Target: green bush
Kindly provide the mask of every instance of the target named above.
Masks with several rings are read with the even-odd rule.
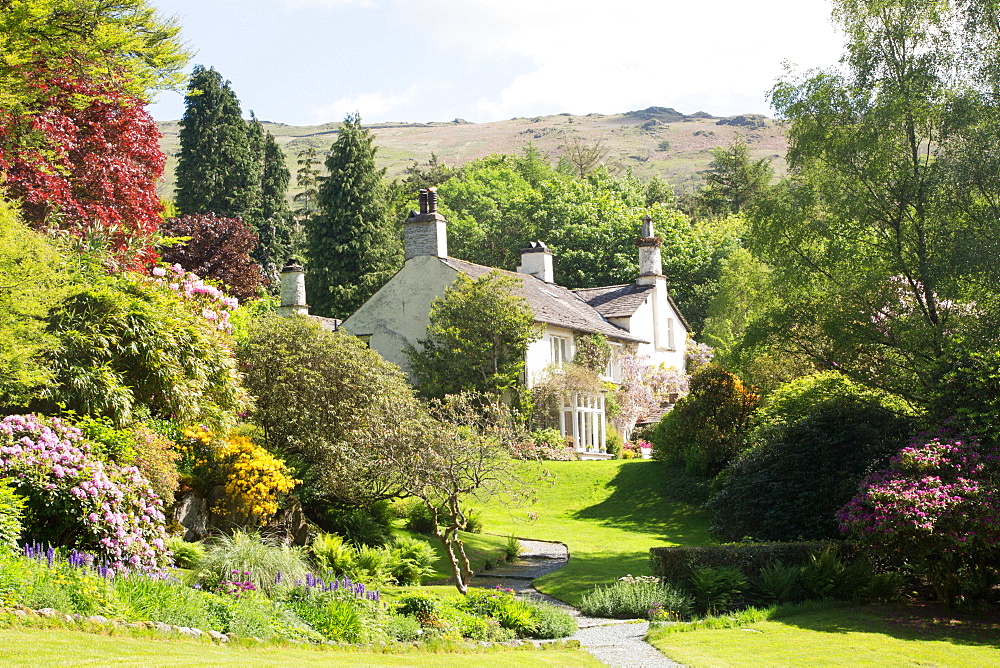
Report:
[[[390,573],[397,584],[403,586],[420,585],[424,579],[432,576],[435,572],[433,565],[437,557],[436,553],[432,546],[421,540],[406,536],[396,536],[391,551]]]
[[[660,421],[655,428],[649,431],[649,438],[654,447],[654,457],[672,464],[683,464],[689,473],[705,476],[714,475],[724,468],[728,462],[745,448],[749,419],[759,400],[759,396],[732,374],[715,364],[709,364],[702,367],[692,375],[689,394],[682,398]]]
[[[206,555],[206,551],[202,543],[188,542],[179,536],[170,536],[167,541],[167,548],[172,552],[174,565],[180,568],[189,569],[196,568],[202,561]]]
[[[341,508],[332,508],[322,504],[314,504],[310,506],[311,517],[320,528],[327,532],[342,536],[351,543],[373,546],[387,545],[392,540],[392,528],[395,517],[387,501],[376,501],[363,507]]]
[[[422,502],[411,507],[407,517],[406,528],[421,534],[428,535],[433,535],[435,528],[433,516],[429,508]]]
[[[422,631],[422,627],[420,623],[415,617],[408,615],[395,614],[391,615],[385,626],[386,633],[392,638],[401,642],[409,642],[417,640],[421,635]]]
[[[686,618],[692,610],[692,601],[687,594],[670,585],[660,583],[654,578],[630,578],[619,580],[609,586],[598,586],[583,596],[579,609],[587,616],[611,618],[647,618],[654,610],[658,616],[665,616],[674,620]]]
[[[206,555],[198,564],[194,575],[195,579],[209,589],[217,587],[221,581],[231,580],[233,572],[248,573],[245,577],[259,590],[269,595],[274,589],[280,572],[283,581],[290,582],[304,579],[309,571],[304,549],[286,545],[256,533],[237,530],[231,536],[221,535],[206,542]]]
[[[1000,413],[1000,352],[999,348],[970,350],[964,345],[960,345],[941,362],[930,410],[936,424],[946,424],[951,428],[962,433],[979,436],[984,442],[1000,445],[1000,422],[997,418]]]
[[[381,641],[390,639],[383,627],[388,621],[387,615],[380,605],[367,599],[356,598],[351,592],[343,590],[330,592],[323,592],[310,589],[296,588],[283,595],[282,602],[298,616],[326,639],[331,641],[353,643]]]
[[[508,538],[504,548],[504,560],[508,562],[512,562],[520,556],[523,550],[523,548],[519,540],[511,534]]]
[[[836,550],[827,549],[819,553],[811,555],[810,559],[801,567],[800,579],[803,590],[808,598],[849,600],[858,597],[869,587],[872,577],[872,570],[864,559],[855,559],[845,563],[838,555]]]
[[[716,614],[728,608],[746,588],[748,581],[745,575],[737,568],[733,566],[721,566],[719,567],[703,567],[693,569],[689,582],[696,609],[700,614]]]
[[[381,586],[389,583],[392,578],[392,566],[393,554],[389,548],[364,545],[358,545],[355,551],[353,563],[347,575],[352,579],[373,586]]]
[[[15,493],[11,478],[0,478],[0,550],[5,546],[14,546],[21,535],[22,529],[22,519],[24,515],[25,503],[24,499]]]
[[[679,582],[689,578],[694,568],[706,567],[735,566],[748,578],[752,578],[773,562],[795,565],[802,565],[808,562],[811,556],[829,548],[835,549],[844,559],[854,558],[857,548],[848,543],[818,542],[768,543],[733,543],[717,545],[682,547],[659,547],[650,549],[650,565],[654,574],[668,581]]]
[[[575,621],[566,613],[547,603],[517,599],[511,590],[499,588],[492,589],[471,588],[463,600],[457,604],[459,608],[475,615],[488,617],[497,620],[503,628],[512,631],[520,637],[549,638],[565,637],[576,631]]]
[[[346,543],[341,536],[324,532],[317,535],[310,547],[316,565],[326,573],[339,577],[352,570],[356,552],[353,547]]]
[[[754,588],[758,598],[767,604],[775,604],[796,601],[801,571],[801,566],[794,565],[786,566],[780,562],[775,561],[761,569],[753,580]]]
[[[527,601],[533,615],[531,637],[541,639],[553,639],[567,637],[576,633],[578,627],[575,619],[569,614],[552,605],[543,602]]]
[[[916,423],[899,399],[858,386],[834,375],[823,374],[800,380],[776,391],[758,420],[753,447],[734,460],[718,481],[718,490],[706,505],[713,513],[713,522],[709,530],[718,539],[727,541],[747,539],[775,541],[834,539],[840,535],[835,513],[854,496],[862,479],[882,467],[906,442]]]

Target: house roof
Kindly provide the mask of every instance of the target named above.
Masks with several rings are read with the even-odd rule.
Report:
[[[635,312],[645,301],[653,289],[652,285],[634,284],[630,284],[592,288],[584,288],[573,290],[574,293],[600,313],[604,318],[631,317]],[[673,309],[687,330],[691,332],[691,328],[668,291],[667,297]]]
[[[619,340],[643,343],[649,343],[647,339],[635,336],[626,330],[608,322],[596,308],[567,288],[543,281],[534,276],[496,269],[452,258],[439,258],[444,264],[474,279],[493,271],[516,277],[522,285],[521,293],[532,310],[536,321],[587,333],[599,333]]]

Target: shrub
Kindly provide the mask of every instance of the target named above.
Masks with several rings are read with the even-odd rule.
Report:
[[[702,614],[716,614],[728,608],[747,586],[748,580],[738,568],[731,566],[722,566],[718,567],[705,567],[693,569],[689,581],[691,591],[695,604],[696,610]]]
[[[987,443],[1000,445],[1000,420],[996,419],[1000,411],[1000,348],[969,350],[963,345],[941,361],[939,376],[935,385],[930,410],[935,419],[962,433],[978,435]]]
[[[392,638],[400,642],[409,642],[417,640],[420,636],[422,632],[422,627],[419,621],[413,616],[396,614],[391,616],[386,624],[385,629],[386,633]]]
[[[939,601],[951,605],[965,597],[970,599],[983,598],[1000,577],[1000,560],[996,548],[1000,536],[1000,449],[983,446],[976,441],[947,436],[917,438],[891,458],[887,470],[872,475],[863,482],[860,492],[838,513],[842,530],[863,543],[877,555],[893,560],[902,555],[907,566],[930,583]]]
[[[356,549],[351,569],[348,575],[354,580],[363,582],[367,585],[380,586],[388,583],[392,577],[391,571],[392,565],[392,552],[389,548],[360,545]]]
[[[523,551],[523,547],[519,540],[512,535],[509,535],[504,550],[504,557],[505,561],[509,562],[513,561],[519,557]]]
[[[230,425],[247,402],[225,334],[227,315],[237,302],[193,277],[156,278],[164,284],[127,274],[101,280],[62,301],[48,316],[49,331],[60,341],[51,358],[56,380],[46,392],[47,404],[62,405],[81,414],[109,417],[120,427],[146,412],[160,418],[176,417],[185,423],[204,423],[216,427]]]
[[[383,546],[391,542],[394,516],[386,501],[372,502],[365,507],[339,508],[313,505],[312,518],[319,527],[326,531],[344,536],[350,543],[374,546]]]
[[[737,377],[715,364],[709,364],[699,369],[691,378],[689,394],[679,400],[650,433],[649,438],[654,446],[654,457],[676,464],[681,462],[689,472],[705,476],[716,474],[735,456],[743,450],[750,417],[759,399],[758,395],[744,385]]]
[[[575,619],[569,614],[553,605],[547,603],[534,601],[526,601],[527,605],[531,608],[533,617],[530,636],[539,639],[553,639],[567,637],[576,633],[578,627]]]
[[[913,427],[913,418],[903,411],[898,399],[839,380],[833,394],[829,393],[829,383],[801,380],[785,391],[777,390],[755,433],[760,440],[733,462],[720,478],[717,491],[706,505],[713,513],[712,535],[722,540],[745,539],[784,541],[833,539],[839,535],[835,514],[851,497],[864,477],[881,466],[906,442],[907,435]]]
[[[583,596],[579,607],[582,613],[588,616],[614,618],[648,618],[650,614],[677,620],[685,618],[691,613],[692,602],[688,595],[670,585],[662,584],[652,577],[643,577],[635,578],[628,576],[608,586],[598,586]]]
[[[208,588],[214,589],[222,582],[228,580],[233,573],[246,573],[246,579],[257,589],[269,595],[279,581],[292,582],[305,579],[309,572],[303,548],[288,546],[255,533],[237,530],[230,536],[222,535],[215,537],[206,543],[206,555],[199,565],[194,577]]]
[[[278,511],[278,499],[292,490],[299,481],[293,478],[284,461],[276,458],[269,452],[246,437],[230,435],[220,443],[216,455],[216,465],[225,470],[225,501],[228,508],[243,516],[248,524],[264,522]]]
[[[853,557],[855,549],[849,544],[828,542],[799,542],[795,543],[736,543],[717,545],[685,547],[659,547],[650,549],[650,564],[654,574],[668,581],[681,581],[689,578],[694,568],[705,567],[735,566],[747,577],[752,578],[773,562],[795,565],[805,564],[811,555],[832,547],[845,559]]]
[[[256,398],[253,418],[266,436],[264,446],[277,456],[281,456],[303,481],[297,494],[309,514],[323,529],[353,538],[350,534],[324,522],[322,515],[331,508],[363,508],[373,501],[397,495],[395,463],[380,455],[387,447],[400,451],[419,448],[423,411],[401,371],[349,334],[324,330],[316,321],[305,317],[284,318],[266,314],[251,324],[237,351],[247,387]]]
[[[432,576],[435,572],[433,565],[437,556],[433,547],[424,541],[406,536],[397,536],[391,549],[390,573],[397,584],[402,586],[415,585],[420,585],[424,579]]]
[[[332,590],[320,590],[309,587],[297,587],[283,594],[281,601],[312,627],[328,640],[340,642],[357,643],[385,640],[389,638],[381,628],[386,619],[386,614],[375,600],[349,587]]]
[[[172,558],[175,566],[179,568],[189,569],[196,568],[206,555],[206,551],[203,545],[199,543],[185,541],[179,536],[171,536],[167,541],[167,546],[172,554]]]
[[[858,596],[861,591],[867,587],[871,579],[871,571],[864,559],[856,559],[845,564],[839,557],[835,550],[827,549],[821,552],[811,555],[809,560],[801,567],[800,576],[801,585],[808,598],[849,600]]]
[[[339,577],[351,571],[353,567],[355,551],[340,535],[325,533],[317,534],[310,547],[316,565],[326,573]]]
[[[25,500],[14,492],[11,478],[0,478],[0,551],[5,546],[15,546],[22,533],[22,519],[24,514]]]
[[[796,600],[801,571],[801,567],[797,565],[787,566],[776,560],[760,570],[753,581],[753,588],[760,599],[767,604],[773,604],[789,602]]]
[[[116,569],[158,570],[166,564],[164,520],[161,500],[157,498],[137,469],[103,462],[91,456],[89,443],[82,440],[81,431],[57,419],[47,420],[31,415],[14,415],[0,420],[0,474],[16,477],[17,491],[26,499],[25,536],[57,545],[77,546],[94,552]]]
[[[178,264],[186,270],[206,278],[221,281],[230,293],[242,300],[248,300],[258,296],[265,279],[260,266],[251,259],[250,255],[257,245],[257,235],[237,218],[217,217],[211,213],[200,215],[191,215],[166,219],[161,228],[161,233],[175,237],[191,237],[186,243],[168,246],[162,249],[161,256],[165,262]]]

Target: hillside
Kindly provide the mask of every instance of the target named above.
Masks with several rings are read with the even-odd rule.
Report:
[[[556,162],[564,147],[573,137],[586,144],[602,141],[613,161],[644,179],[658,174],[682,193],[700,182],[699,173],[708,168],[713,148],[728,145],[738,134],[746,138],[754,158],[770,158],[777,173],[783,173],[786,139],[781,122],[757,116],[713,117],[703,111],[687,116],[669,108],[652,107],[644,110],[611,115],[591,114],[580,116],[565,114],[482,123],[470,123],[457,119],[452,122],[420,123],[384,123],[370,125],[379,147],[378,160],[390,179],[403,176],[406,168],[416,162],[425,163],[432,152],[448,165],[457,166],[492,153],[518,153],[529,142]],[[324,154],[336,138],[339,123],[311,126],[293,126],[265,121],[265,126],[284,148],[294,180],[296,154],[311,145]],[[178,121],[158,123],[162,134],[161,147],[168,157],[166,178],[160,189],[162,197],[172,198],[176,156],[179,149]]]

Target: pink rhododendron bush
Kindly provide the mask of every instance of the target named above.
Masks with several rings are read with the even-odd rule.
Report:
[[[58,419],[48,419],[33,415],[12,415],[0,420],[0,475],[13,479],[17,493],[27,499],[24,537],[58,546],[78,547],[91,551],[110,568],[143,571],[158,570],[166,565],[168,554],[165,543],[163,504],[136,468],[104,462],[91,455],[90,444],[82,438],[80,430]]]
[[[872,475],[863,482],[859,493],[838,514],[842,530],[867,545],[879,555],[898,560],[931,585],[940,601],[949,604],[984,596],[1000,578],[1000,451],[982,445],[974,439],[966,440],[943,436],[934,439],[916,440],[893,457],[888,470]]]

